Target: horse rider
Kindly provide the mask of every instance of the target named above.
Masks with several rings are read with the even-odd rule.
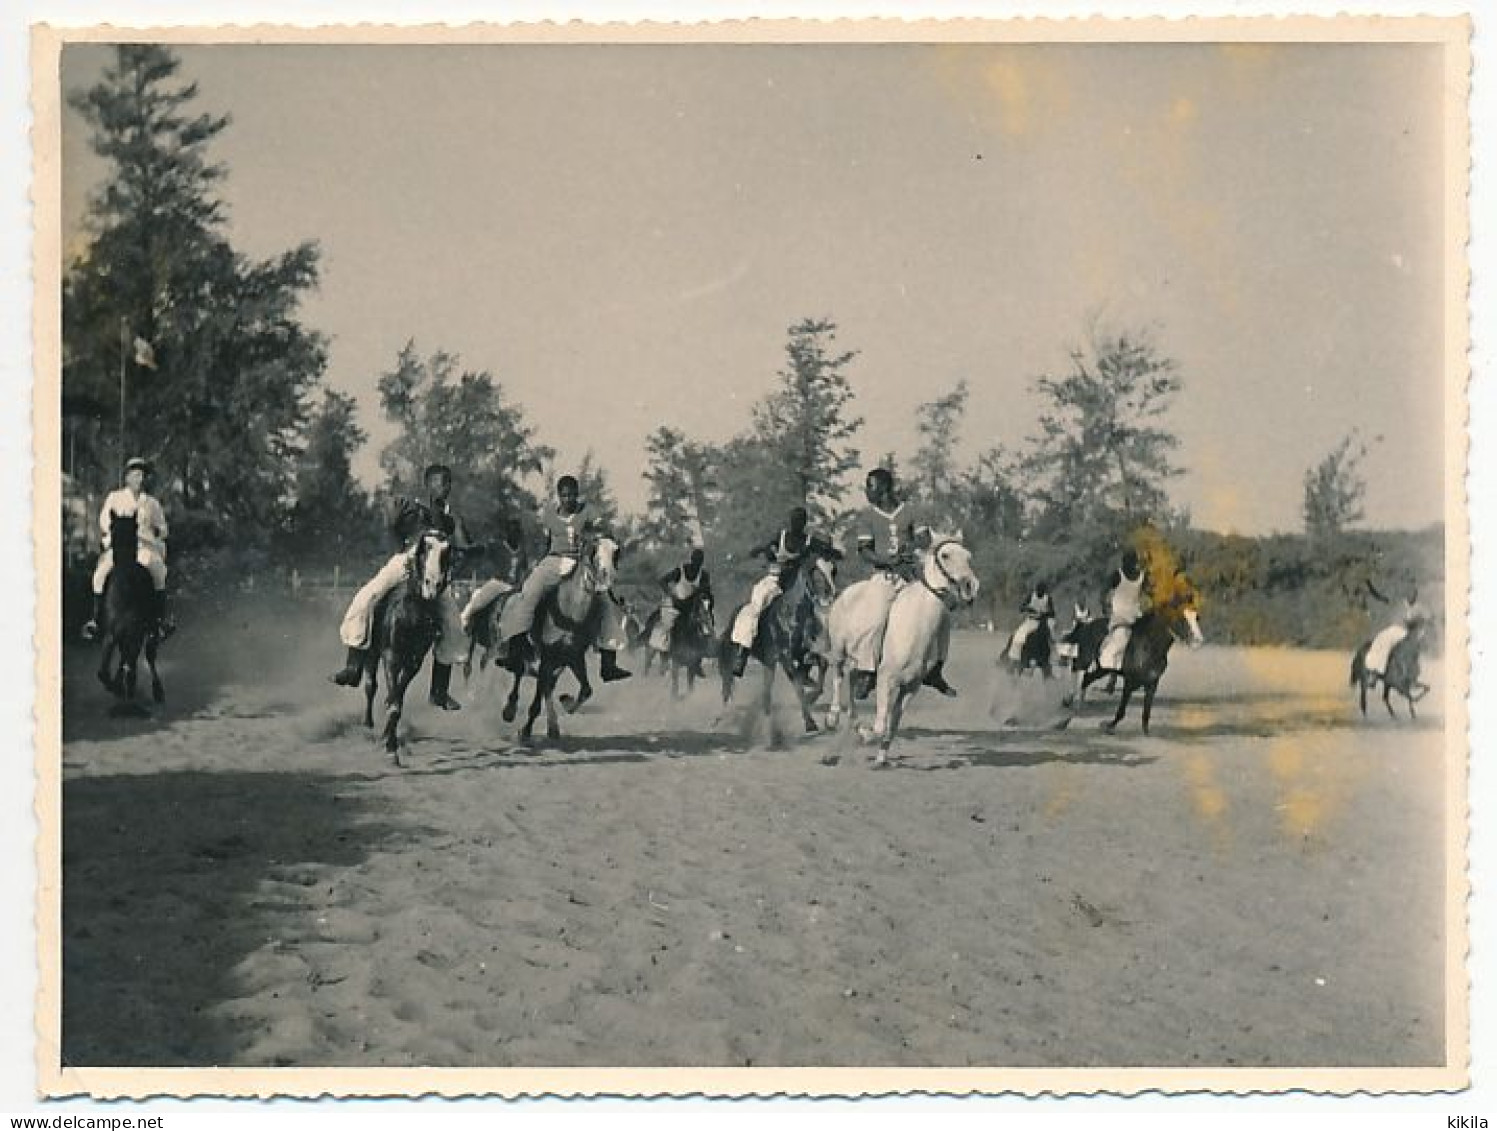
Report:
[[[1385,675],[1388,662],[1395,646],[1410,635],[1420,632],[1429,620],[1429,613],[1419,601],[1417,585],[1411,583],[1405,594],[1402,607],[1396,619],[1374,637],[1369,647],[1364,661],[1367,672],[1380,677]]]
[[[876,626],[867,638],[866,651],[852,657],[855,666],[851,675],[851,693],[861,700],[869,694],[875,682],[884,625],[897,593],[920,576],[919,551],[930,547],[932,532],[929,526],[911,513],[908,503],[899,499],[893,472],[880,466],[866,473],[864,489],[868,505],[855,517],[853,528],[856,553],[872,570],[873,590],[879,603]],[[947,696],[956,696],[956,691],[943,679],[944,655],[922,681]]]
[[[1046,582],[1040,580],[1034,586],[1018,610],[1023,614],[1023,620],[1016,629],[1011,640],[1008,655],[1010,660],[1017,663],[1022,660],[1024,646],[1029,637],[1048,621],[1052,621],[1056,616],[1053,601]]]
[[[500,560],[491,578],[475,590],[459,616],[464,633],[471,634],[476,620],[482,615],[501,597],[518,589],[529,571],[529,552],[525,542],[523,526],[517,518],[511,517],[504,522],[498,549]]]
[[[1143,614],[1149,576],[1136,551],[1130,548],[1123,553],[1119,567],[1110,574],[1104,585],[1109,611],[1109,630],[1100,650],[1098,662],[1100,669],[1107,671],[1120,671],[1132,627]]]
[[[674,626],[680,617],[692,615],[699,602],[711,607],[713,599],[709,574],[704,565],[705,557],[704,551],[700,546],[692,548],[686,561],[662,576],[659,581],[664,594],[657,623],[649,643],[656,651],[668,652]]]
[[[791,586],[799,570],[809,557],[818,555],[840,560],[842,555],[823,535],[810,533],[807,528],[809,514],[804,506],[795,506],[789,513],[787,526],[779,531],[773,539],[750,550],[749,557],[764,557],[768,564],[767,572],[752,588],[747,602],[735,618],[730,635],[734,647],[733,670],[735,676],[743,676],[764,611]]]
[[[147,478],[152,469],[147,460],[134,456],[125,464],[124,485],[108,494],[101,508],[102,552],[92,578],[92,615],[81,631],[85,640],[93,640],[98,637],[103,608],[103,592],[114,563],[110,545],[111,516],[135,516],[137,523],[138,563],[147,569],[152,579],[155,595],[154,617],[162,640],[169,637],[176,628],[167,611],[165,544],[168,534],[168,526],[161,503],[145,489]]]
[[[345,667],[328,678],[337,685],[355,687],[359,685],[373,627],[374,611],[380,600],[399,586],[407,577],[422,535],[432,529],[446,535],[457,553],[477,551],[482,547],[472,541],[463,520],[451,509],[449,499],[453,482],[452,470],[441,463],[426,467],[423,478],[427,499],[394,496],[386,506],[386,527],[400,547],[374,577],[355,593],[341,622],[340,637],[347,649]],[[465,658],[464,632],[451,590],[444,590],[438,599],[439,634],[435,644],[429,701],[443,710],[456,711],[461,705],[449,695],[452,666]]]
[[[511,671],[522,671],[527,639],[534,625],[536,615],[544,599],[577,569],[586,538],[601,531],[601,524],[588,512],[585,500],[581,500],[578,479],[565,474],[556,481],[557,503],[540,511],[539,520],[547,540],[546,553],[526,577],[517,595],[506,603],[500,614],[499,635]],[[601,657],[600,676],[607,683],[629,678],[632,673],[619,666],[616,653],[628,645],[623,612],[611,590],[601,594],[602,617],[597,645]]]

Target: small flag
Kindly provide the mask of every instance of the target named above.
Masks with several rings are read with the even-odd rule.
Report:
[[[154,370],[158,367],[153,348],[150,343],[142,337],[136,337],[133,344],[134,352],[134,362],[139,366]]]

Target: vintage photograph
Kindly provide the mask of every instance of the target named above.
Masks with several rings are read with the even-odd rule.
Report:
[[[56,234],[39,284],[38,463],[38,565],[53,642],[41,676],[39,772],[57,852],[41,1068],[51,1091],[128,1090],[124,1070],[243,1070],[173,1090],[323,1090],[283,1069],[422,1070],[601,1070],[624,1092],[632,1070],[734,1072],[722,1090],[774,1090],[780,1069],[870,1070],[868,1088],[1020,1086],[1026,1071],[1061,1069],[1081,1088],[1128,1069],[1136,1086],[1449,1088],[1465,1080],[1465,229],[1467,23],[1458,19],[1199,25],[889,25],[882,35],[648,32],[135,34],[73,30],[38,39],[38,151],[56,156],[36,199]]]

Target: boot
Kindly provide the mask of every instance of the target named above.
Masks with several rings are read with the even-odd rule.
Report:
[[[517,676],[525,674],[528,649],[528,633],[518,633],[503,643],[501,650],[501,662],[506,669]]]
[[[100,623],[103,617],[103,594],[92,594],[92,611],[89,619],[82,629],[82,638],[87,641],[93,641],[97,639],[100,633]]]
[[[925,675],[922,681],[923,685],[932,687],[946,697],[957,697],[957,691],[946,682],[943,673],[944,663],[939,663]]]
[[[352,687],[357,687],[361,681],[367,652],[363,648],[349,647],[344,668],[328,677],[329,681],[341,686]]]
[[[851,677],[851,693],[856,700],[865,700],[874,688],[876,680],[876,673],[864,670],[853,670]]]
[[[601,662],[600,669],[600,675],[604,682],[614,682],[632,677],[632,672],[621,668],[618,664],[616,651],[600,649]]]
[[[171,619],[167,606],[167,593],[165,589],[156,591],[156,616],[158,628],[159,639],[163,641],[169,638],[174,632],[176,628],[175,622]]]
[[[451,665],[433,662],[429,700],[431,704],[444,710],[453,711],[460,710],[462,706],[449,695],[449,690],[452,671]]]

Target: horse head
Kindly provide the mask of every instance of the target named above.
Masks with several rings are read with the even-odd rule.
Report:
[[[585,548],[584,557],[593,590],[600,592],[609,590],[614,583],[619,559],[622,555],[622,550],[617,540],[608,534],[598,534],[589,539]]]
[[[121,514],[111,511],[109,523],[110,531],[110,547],[117,558],[121,557],[134,562],[138,549],[138,520],[135,514]]]
[[[811,601],[820,609],[828,608],[837,594],[837,571],[836,562],[828,556],[817,554],[812,556],[808,568],[805,572],[805,584]]]
[[[435,530],[429,530],[422,533],[417,544],[412,573],[414,583],[422,600],[429,601],[436,599],[445,589],[449,581],[452,561],[452,543],[445,533]]]
[[[1199,625],[1200,594],[1194,585],[1182,574],[1176,574],[1170,583],[1170,590],[1162,604],[1166,620],[1172,633],[1179,636],[1178,626],[1184,623],[1188,634],[1182,638],[1192,647],[1200,647],[1204,642],[1204,637]]]
[[[922,561],[922,579],[925,585],[938,595],[949,594],[961,604],[971,605],[980,590],[980,583],[973,570],[970,551],[962,544],[961,533],[949,534],[933,535],[930,546]]]

